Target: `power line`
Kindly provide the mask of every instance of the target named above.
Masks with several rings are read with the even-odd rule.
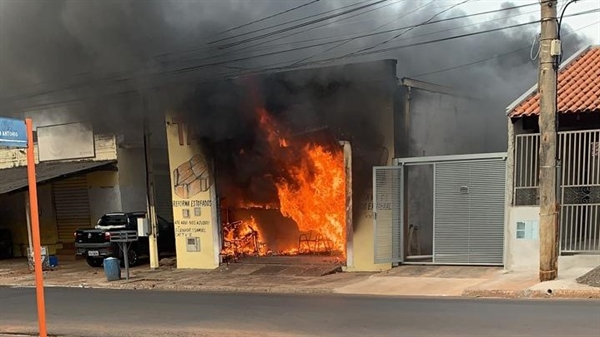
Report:
[[[381,34],[385,34],[391,31],[396,31],[405,29],[412,26],[408,26],[390,30],[389,30],[371,34],[366,34],[355,36],[349,39],[316,44],[309,46],[300,47],[295,49],[280,51],[282,53],[312,48],[345,41],[350,41],[353,39],[370,37]],[[362,15],[367,13],[402,1],[400,0],[368,11],[356,14],[352,16],[340,19],[335,22],[347,19],[356,16]],[[205,61],[213,59],[226,57],[231,55],[231,52],[195,60],[196,61]],[[107,80],[117,80],[121,77],[126,75],[123,73],[116,73],[107,78],[97,80],[95,82]],[[88,83],[83,83],[73,83],[59,90],[66,90]],[[473,16],[477,15],[486,14],[493,12],[505,10],[506,9],[500,9],[502,10],[489,11],[481,13],[474,13]],[[450,18],[441,21],[431,22],[432,23],[441,22],[447,20],[453,20],[456,18]],[[469,15],[457,17],[460,18],[469,17],[467,16]],[[37,95],[36,92],[28,97]],[[247,48],[243,48],[236,51],[237,52]],[[294,35],[300,32],[297,32],[290,35]],[[13,97],[4,97],[8,99]],[[324,25],[330,25],[328,23]]]
[[[364,52],[352,56],[361,56],[379,53],[399,49],[444,41],[497,31],[505,29],[513,28],[527,25],[539,22],[538,20],[531,22],[509,26],[466,34],[456,36],[421,42],[389,48],[376,50],[369,52]],[[170,74],[182,73],[205,67],[225,64],[242,60],[274,54],[277,53],[268,53],[266,54],[226,61],[218,62],[210,64],[199,65],[192,67],[183,68],[171,70],[172,71],[163,72],[163,74],[172,73]],[[318,61],[308,62],[297,65],[297,67],[302,67],[310,65],[333,61],[342,59],[347,57],[342,56]],[[282,70],[286,67],[266,68],[263,67],[263,69],[259,68],[254,69],[254,72],[258,71],[260,72],[278,70]],[[597,12],[599,10],[591,10],[568,15],[569,16],[575,16]],[[116,79],[119,81],[128,81],[126,77],[121,79]],[[52,93],[52,91],[44,93],[38,95],[48,94]]]
[[[334,39],[338,39],[339,40],[329,41],[329,43],[345,42],[353,39],[378,35],[387,33],[390,31],[378,32],[375,34],[371,34],[371,32],[375,32],[379,29],[412,13],[436,0],[432,0],[431,2],[421,6],[414,10],[402,16],[376,28],[366,35],[353,33],[355,34],[338,35],[294,41],[293,43],[296,44]],[[448,31],[480,25],[482,24],[477,22],[471,24],[449,29],[409,37],[409,39]],[[239,49],[228,53],[201,59],[202,60],[217,58],[218,56],[231,55],[247,49],[257,47],[263,44],[259,44]],[[283,43],[268,45],[252,50],[255,51],[269,49],[282,46],[289,46],[290,42],[285,42]],[[512,18],[539,12],[538,10],[533,10],[535,11],[524,12],[514,16]],[[504,22],[507,18],[498,18],[486,21],[486,23],[503,20]],[[399,28],[399,30],[408,29],[405,27]],[[505,11],[503,9],[496,11]],[[276,40],[272,40],[267,42],[272,42]],[[433,8],[440,7],[438,6]]]
[[[411,40],[416,38],[444,33],[456,30],[461,30],[470,27],[476,26],[480,26],[482,23],[474,23],[465,25],[453,28],[435,31],[412,36],[399,39],[397,41]],[[519,17],[517,16],[527,15],[538,12],[538,10],[533,11],[521,13],[513,17]],[[502,17],[504,18],[499,18],[491,20],[485,22],[488,23],[496,21],[506,21],[506,18]],[[285,61],[272,64],[270,65],[272,66],[286,64],[290,61]],[[294,64],[300,63],[293,60]],[[281,67],[281,71],[282,70],[290,65],[285,67]],[[347,39],[346,41],[351,39]]]
[[[338,48],[354,40],[349,39],[325,50],[316,54],[309,56],[294,62],[289,66],[293,66],[311,59],[317,56],[322,55],[330,51]],[[381,28],[386,26],[393,22],[395,22],[421,9],[427,6],[436,0],[431,0],[431,1],[401,16],[400,17],[386,23],[377,27],[369,32],[370,33],[375,32]]]
[[[524,47],[508,52],[500,54],[496,54],[490,57],[451,67],[439,70],[407,76],[408,77],[422,77],[426,76],[445,72],[474,65],[512,54],[520,51],[525,50],[530,48],[530,46],[524,46]],[[566,34],[563,36],[567,36],[581,30],[600,23],[600,20],[593,23],[582,27],[581,27]]]
[[[532,22],[493,29],[466,34],[427,41],[404,45],[399,47],[393,47],[397,49],[404,48],[432,43],[435,43],[443,41],[481,34],[512,28],[528,25],[540,22],[537,20]],[[246,58],[241,58],[231,61],[224,61],[208,64],[169,71],[171,73],[183,73],[198,69],[201,67],[215,66],[241,60],[245,60],[252,57],[244,57]],[[287,69],[284,67],[282,68],[278,67],[274,68],[255,69],[249,73],[255,73],[264,71],[281,70]],[[314,61],[312,62],[308,62],[297,65],[297,67],[305,66],[313,64],[318,64],[324,62],[324,61]],[[381,51],[377,50],[375,51],[353,55],[356,56],[361,56],[364,54],[373,54]],[[343,57],[336,57],[325,61],[341,60]],[[45,93],[49,95],[52,91]],[[271,55],[275,53],[267,53]]]
[[[265,21],[272,18],[285,14],[304,7],[308,6],[317,2],[322,1],[320,0],[312,0],[312,1],[297,6],[265,17],[257,20],[252,21],[248,23],[231,28],[224,31],[218,32],[217,35],[230,32],[245,27],[261,22]]]
[[[271,32],[259,35],[221,46],[222,49],[229,48],[233,46],[241,44],[252,41],[259,40],[263,38],[304,27],[317,23],[341,16],[351,13],[386,2],[391,0],[378,0],[378,1],[355,8],[350,9],[336,14],[326,16],[321,18],[298,24]],[[209,42],[209,44],[213,44],[227,40],[232,39],[232,37],[216,40],[218,41]]]
[[[511,10],[532,6],[537,4],[527,4],[525,5],[513,6],[499,9],[463,15],[431,21],[425,23],[421,23],[417,25],[410,25],[378,32],[357,35],[347,39],[341,39],[343,40],[325,42],[316,44],[292,48],[287,50],[276,52],[274,53],[283,53],[318,47],[340,42],[352,41],[358,39],[376,36],[393,32],[401,31],[412,28],[416,26],[421,26],[434,24],[444,22],[467,18]],[[230,54],[225,53],[219,55],[202,58],[196,61],[207,61],[207,60],[229,56]],[[271,53],[254,56],[251,58],[259,57],[262,55],[270,56],[275,54]],[[241,49],[237,51],[244,50]]]
[[[337,20],[329,21],[321,25],[314,26],[300,31],[293,32],[293,33],[278,37],[258,43],[245,47],[236,50],[239,51],[250,49],[273,42],[286,39],[286,38],[294,36],[308,32],[313,30],[332,25],[332,24],[347,20],[355,17],[364,15],[381,9],[387,7],[400,3],[405,0],[400,0],[390,3],[386,4],[382,6],[370,9],[366,11],[354,14],[350,16],[339,18]],[[225,49],[223,46],[219,49]]]
[[[374,3],[362,5],[372,0],[368,0],[355,4],[347,5],[342,7],[304,17],[281,23],[271,26],[262,28],[247,32],[241,33],[236,35],[230,36],[216,40],[210,41],[206,44],[213,44],[249,35],[268,30],[287,25],[293,23],[309,19],[340,10],[349,8],[357,6],[361,6],[359,8],[355,8],[351,9],[353,11],[362,9],[365,6],[371,6],[384,1],[380,0]],[[342,12],[331,15],[335,17],[335,16],[339,15],[344,15],[345,12]]]
[[[248,59],[250,59],[264,56],[268,56],[317,47],[340,42],[349,41],[356,39],[360,39],[402,30],[414,27],[413,25],[403,27],[367,34],[358,35],[346,40],[334,41],[327,42],[294,48],[286,50],[253,56]],[[437,20],[428,22],[427,24],[432,24],[476,16],[489,14],[509,10],[531,6],[532,4],[509,7],[496,10],[475,13]],[[122,73],[116,73],[107,78],[101,79],[96,81],[111,80],[120,80],[126,74]],[[204,61],[220,57],[230,56],[227,54],[222,54],[216,56],[203,58],[195,61]],[[74,83],[58,90],[65,90],[70,89],[76,86],[82,85],[82,83]],[[29,97],[39,95],[34,93]],[[353,15],[355,16],[365,14],[363,13]],[[236,62],[240,60],[233,60],[232,62]],[[9,99],[13,97],[5,97]],[[203,68],[203,65],[199,66]]]
[[[516,28],[538,23],[541,22],[538,20],[530,22],[492,29],[465,34],[444,38],[404,45],[375,50],[370,52],[364,52],[356,54],[350,55],[349,54],[341,56],[323,60],[317,61],[312,62],[312,64],[316,64],[325,62],[329,62],[356,56],[363,56],[381,53],[405,48],[410,47],[418,46],[435,43],[467,37],[483,34],[499,31],[506,29]],[[590,10],[576,13],[569,16],[576,16],[600,12],[597,8],[596,10]],[[307,64],[302,64],[298,66],[305,66]]]
[[[463,2],[456,4],[452,5],[448,8],[438,13],[433,16],[428,20],[412,27],[397,35],[385,41],[367,48],[362,49],[357,52],[359,52],[372,49],[380,45],[385,44],[395,39],[419,26],[426,24],[432,20],[436,17],[451,9],[472,0],[464,0]],[[296,65],[318,56],[326,53],[341,46],[346,44],[351,41],[347,41],[327,49],[324,51],[311,56],[300,60],[291,64],[287,67],[292,67]],[[431,1],[420,7],[419,9],[424,7],[432,3],[434,1]],[[378,27],[375,31],[384,26]]]
[[[332,12],[335,12],[347,8],[354,7],[372,0],[364,0],[364,1],[357,3],[333,9],[320,13],[297,19],[273,26],[260,29],[260,31],[287,24],[294,22],[305,20],[305,19],[322,15]],[[214,49],[216,47],[210,46],[203,46],[205,47],[195,48],[189,49],[180,53],[180,54],[198,51]],[[150,58],[158,58],[175,54],[172,52],[158,54]],[[72,75],[73,76],[83,76],[93,74],[89,71],[84,71],[84,72]],[[39,85],[51,83],[51,81],[41,81],[31,85]],[[116,73],[110,76],[118,76],[123,73]],[[197,43],[196,39],[192,43]]]
[[[373,49],[381,45],[386,44],[403,35],[411,31],[416,28],[427,24],[440,15],[454,8],[471,1],[472,0],[465,0],[461,2],[453,5],[437,13],[428,19],[412,27],[411,27],[404,31],[387,40],[372,46],[360,50],[354,53],[358,53],[364,51]]]
[[[496,31],[524,26],[539,23],[539,20],[530,22],[497,28],[484,31],[480,31],[456,36],[451,37],[447,37],[429,41],[425,41],[416,43],[383,49],[379,49],[374,51],[369,52],[353,53],[328,59],[303,63],[298,66],[304,66],[310,64],[316,64],[333,60],[338,60],[354,56],[360,56],[373,54],[392,50],[399,49],[433,43],[441,42],[454,39],[477,35]],[[175,70],[176,71],[187,71],[211,66],[215,66],[235,62],[246,61],[252,59],[268,56],[278,55],[284,53],[296,51],[309,48],[313,48],[317,46],[328,44],[329,43],[323,43],[321,44],[313,45],[293,48],[289,50],[270,52],[257,55],[242,57],[231,60],[221,61],[192,66]]]
[[[434,24],[442,22],[460,19],[489,14],[517,9],[531,6],[535,6],[537,4],[524,4],[526,5],[521,5],[503,8],[500,9],[468,14],[457,16],[455,17],[442,19],[429,22],[426,24]],[[414,25],[408,26],[386,30],[369,34],[359,35],[354,38],[361,38],[375,36],[403,30],[413,27]],[[266,42],[254,45],[254,46],[258,46],[270,42],[272,42],[301,33],[302,32],[295,32],[297,33],[290,34],[286,36],[277,38]],[[314,29],[314,27],[303,31],[304,32]],[[320,26],[326,26],[328,24]],[[243,50],[242,48],[238,50]]]
[[[77,98],[79,99],[74,99],[57,102],[53,102],[23,107],[20,110],[29,111],[52,108],[79,103],[83,102],[90,98]],[[214,76],[205,78],[201,81],[195,80],[191,82],[198,84],[205,83],[220,78],[235,78],[237,73],[238,72],[228,72],[226,73],[219,73]],[[135,94],[139,94],[139,90],[130,90],[111,94],[107,94],[111,96],[118,96],[127,97]],[[457,66],[450,68],[437,71],[431,73],[447,71],[458,68],[487,61],[487,59],[484,59]],[[270,72],[278,68],[264,68],[262,69],[258,68],[252,73],[246,73],[244,76]],[[521,49],[510,52],[496,55],[488,59],[500,57],[529,48],[528,44]],[[597,12],[600,10],[592,10],[573,14],[568,16],[575,16]],[[596,22],[577,29],[564,35],[569,35],[600,22]],[[143,89],[152,89],[157,90],[169,84],[164,82],[162,85],[146,88]],[[410,77],[418,77],[425,76],[426,74],[411,75]],[[513,26],[522,26],[523,24],[510,26],[504,28],[513,28]],[[539,24],[539,20],[534,22]],[[182,85],[186,83],[178,83]]]

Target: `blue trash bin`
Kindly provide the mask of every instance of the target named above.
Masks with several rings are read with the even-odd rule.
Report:
[[[51,268],[54,268],[58,266],[58,260],[57,256],[53,255],[52,254],[49,258],[49,264]]]
[[[113,257],[109,257],[109,258],[104,259],[103,263],[104,267],[104,271],[107,279],[109,281],[121,280],[121,272],[119,259]]]

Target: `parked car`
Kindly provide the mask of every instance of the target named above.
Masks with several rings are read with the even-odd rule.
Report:
[[[126,213],[111,213],[103,215],[98,221],[94,229],[77,229],[74,234],[75,240],[76,255],[85,257],[88,264],[93,267],[100,267],[103,263],[104,258],[111,257],[119,258],[123,265],[123,255],[117,243],[110,242],[111,232],[122,230],[137,230],[137,218],[146,218],[146,212],[128,212]],[[166,220],[158,215],[157,219],[158,237],[157,242],[159,255],[175,252],[175,236],[173,223]],[[138,241],[131,243],[128,253],[128,261],[130,266],[138,265],[143,258],[149,256],[149,242],[148,237],[138,237]]]

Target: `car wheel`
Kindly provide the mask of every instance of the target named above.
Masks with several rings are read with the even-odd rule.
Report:
[[[103,260],[98,258],[94,258],[88,257],[86,259],[87,264],[92,267],[101,267],[103,263]]]
[[[129,267],[133,267],[139,264],[139,255],[136,249],[132,248],[128,251],[128,259]],[[124,258],[122,258],[120,262],[121,266],[124,267]]]

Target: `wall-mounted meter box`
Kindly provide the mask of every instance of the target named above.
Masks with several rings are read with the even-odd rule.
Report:
[[[137,218],[137,227],[138,237],[148,237],[150,233],[150,231],[149,222],[147,218]]]

